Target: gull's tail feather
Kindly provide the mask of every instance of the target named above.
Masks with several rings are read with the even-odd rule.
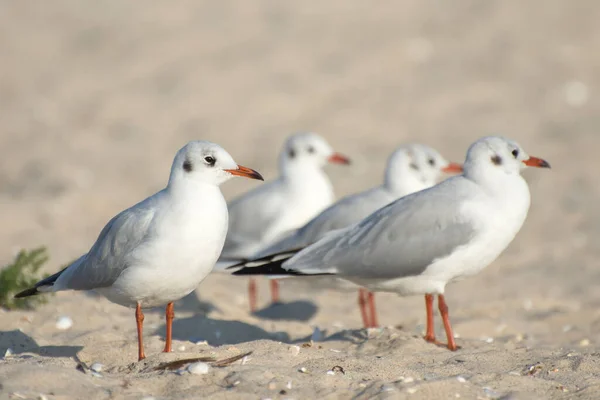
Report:
[[[282,265],[302,249],[296,249],[275,254],[252,260],[247,260],[229,267],[227,269],[240,268],[231,274],[236,275],[276,275],[281,277],[288,276],[304,276],[327,275],[331,275],[331,273],[307,273],[289,268],[286,268]]]
[[[27,289],[16,294],[13,298],[22,298],[40,294],[41,293],[48,292],[52,291],[52,287],[58,278],[67,268],[64,269],[36,283],[34,287]]]

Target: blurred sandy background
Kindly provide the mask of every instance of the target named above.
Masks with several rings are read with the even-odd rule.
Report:
[[[0,361],[0,397],[45,395],[50,398],[189,398],[208,396],[219,398],[456,398],[596,398],[600,385],[600,334],[599,203],[600,87],[600,5],[595,1],[415,1],[213,1],[0,1],[0,262],[7,263],[18,249],[48,245],[51,257],[48,273],[87,250],[109,217],[165,186],[173,154],[190,139],[218,141],[241,163],[257,169],[268,179],[275,178],[277,153],[287,134],[301,130],[316,131],[355,162],[350,168],[328,167],[338,197],[380,183],[385,160],[394,147],[409,140],[432,145],[451,160],[462,161],[467,146],[481,135],[502,134],[520,142],[529,153],[549,160],[552,171],[527,171],[533,205],[523,230],[502,257],[478,276],[447,288],[451,318],[463,349],[455,354],[423,343],[419,337],[425,318],[422,299],[379,295],[381,331],[362,332],[354,294],[318,293],[289,283],[282,288],[283,298],[312,311],[308,320],[287,321],[248,315],[245,279],[212,275],[185,305],[176,307],[175,335],[188,357],[211,353],[223,356],[254,349],[251,360],[201,376],[148,373],[126,367],[136,356],[133,312],[87,294],[61,293],[35,312],[0,312],[0,350],[20,343],[23,354]],[[148,354],[160,351],[161,313],[146,316]],[[290,342],[304,343],[316,325],[334,338],[296,353]],[[75,352],[84,362],[101,362],[110,370],[100,378],[76,371]],[[236,179],[222,188],[229,199],[257,184]],[[69,331],[56,330],[55,321],[66,314],[75,322]],[[347,374],[327,375],[327,370],[339,363]],[[216,347],[191,344],[193,338],[205,338]],[[266,305],[267,287],[262,284],[261,301]],[[147,362],[154,363],[168,356],[156,355]],[[538,363],[543,366],[531,373],[527,368]],[[310,373],[297,372],[304,365]]]

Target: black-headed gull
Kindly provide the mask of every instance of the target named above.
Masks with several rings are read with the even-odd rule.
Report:
[[[389,156],[385,171],[383,184],[365,191],[342,198],[315,217],[302,227],[257,253],[254,258],[260,258],[285,251],[302,248],[314,243],[325,236],[329,232],[347,227],[358,222],[380,208],[404,196],[430,187],[436,184],[442,173],[458,173],[462,171],[462,166],[456,163],[448,162],[437,150],[422,144],[406,144],[399,147]],[[365,327],[374,327],[378,325],[375,309],[374,296],[363,289],[359,289],[359,306]],[[357,289],[356,285],[344,280],[328,278],[323,278],[327,282],[339,289]]]
[[[191,293],[212,270],[223,248],[228,226],[228,214],[226,202],[218,186],[236,175],[263,180],[259,173],[251,169],[238,165],[226,151],[216,144],[205,141],[192,141],[178,151],[174,159],[166,188],[118,214],[107,223],[89,252],[61,271],[39,282],[32,288],[19,293],[15,297],[24,297],[46,292],[69,290],[96,290],[112,302],[128,307],[137,307],[135,312],[138,334],[138,360],[145,358],[143,343],[143,308],[150,308],[166,304],[166,340],[164,352],[171,352],[172,324],[174,316],[173,302]]]
[[[300,133],[288,137],[279,158],[280,176],[275,180],[260,186],[231,201],[228,206],[230,212],[229,229],[221,260],[225,262],[232,259],[247,259],[285,233],[301,226],[332,203],[334,199],[333,187],[322,168],[328,163],[350,163],[346,157],[334,152],[328,143],[321,137],[313,133]],[[252,278],[249,283],[249,301],[252,312],[256,309],[256,283]],[[278,301],[277,281],[272,281],[272,300]]]
[[[427,317],[426,341],[436,342],[433,324],[433,296],[438,294],[438,304],[447,336],[447,348],[457,350],[450,323],[444,295],[446,284],[477,273],[495,260],[515,237],[525,221],[530,204],[530,192],[527,184],[520,174],[526,166],[546,168],[550,167],[546,161],[529,155],[514,141],[500,137],[485,137],[472,144],[467,153],[463,174],[448,179],[433,187],[402,198],[377,211],[354,226],[331,233],[321,240],[290,257],[280,254],[269,259],[246,262],[247,266],[235,272],[236,275],[260,274],[291,275],[332,275],[343,278],[374,291],[393,292],[403,296],[425,294]]]

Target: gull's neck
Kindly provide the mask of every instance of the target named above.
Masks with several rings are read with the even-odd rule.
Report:
[[[530,194],[528,185],[524,178],[518,173],[509,174],[490,165],[481,165],[476,167],[466,164],[464,171],[463,176],[468,179],[476,183],[483,191],[489,195],[491,201],[495,202],[498,209],[503,209],[507,217],[514,217],[521,225],[527,214],[530,204]]]
[[[420,177],[419,174],[408,171],[391,171],[387,170],[385,174],[384,181],[384,188],[395,197],[399,198],[418,191],[431,187],[434,184],[428,182]]]
[[[222,196],[219,186],[217,185],[201,181],[185,179],[180,178],[178,179],[171,179],[166,188],[167,193],[170,195],[173,201],[180,201],[184,202],[195,201],[200,198],[205,199],[209,196],[216,194]]]

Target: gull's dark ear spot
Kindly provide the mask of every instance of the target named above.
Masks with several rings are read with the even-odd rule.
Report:
[[[290,159],[291,159],[295,158],[296,154],[294,149],[290,149],[288,152],[288,155]]]
[[[491,157],[491,159],[492,163],[498,166],[502,164],[503,162],[502,158],[498,155],[495,155]]]
[[[183,167],[184,171],[189,173],[190,172],[193,170],[193,166],[191,161],[188,159],[186,159],[183,164]]]
[[[418,165],[414,163],[412,163],[409,165],[411,169],[416,170],[418,171],[419,169]]]

